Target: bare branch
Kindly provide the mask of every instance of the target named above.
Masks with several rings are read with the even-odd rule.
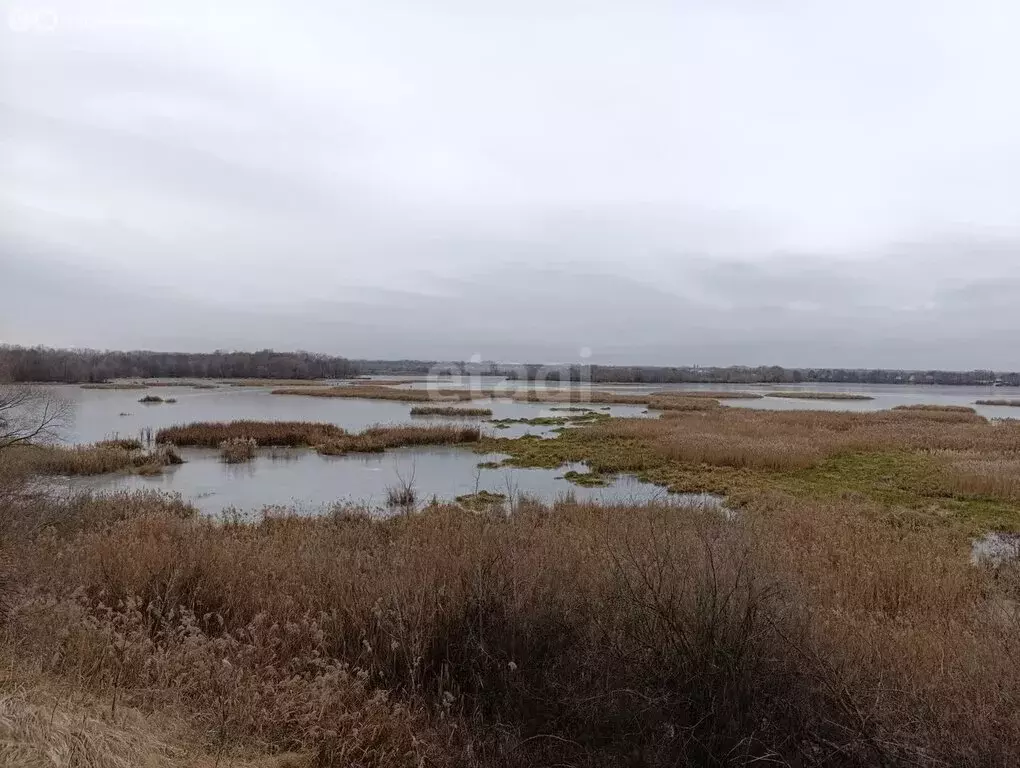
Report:
[[[70,423],[73,415],[72,404],[59,396],[52,388],[17,385],[0,385],[0,450],[19,444],[50,442],[59,439],[62,429]]]

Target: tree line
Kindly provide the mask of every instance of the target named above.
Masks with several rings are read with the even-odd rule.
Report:
[[[106,351],[34,347],[0,346],[0,378],[18,382],[92,383],[118,378],[213,378],[338,379],[370,374],[399,375],[426,375],[431,373],[504,376],[511,379],[605,383],[665,384],[669,383],[754,384],[840,383],[847,384],[1020,385],[1018,372],[824,368],[786,368],[778,366],[678,367],[652,366],[509,365],[492,362],[444,362],[421,360],[352,360],[344,357],[306,352],[278,352],[268,349],[255,352],[219,351],[208,353],[171,353],[147,351]]]
[[[117,378],[264,378],[295,379],[348,378],[356,373],[353,365],[347,358],[304,352],[276,352],[268,349],[255,352],[218,351],[210,353],[170,353],[147,351],[108,351],[2,346],[0,350],[0,376],[14,382],[47,382],[86,383],[101,382]]]

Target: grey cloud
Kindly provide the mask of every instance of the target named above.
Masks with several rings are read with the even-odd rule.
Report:
[[[299,12],[270,4],[184,0],[176,4],[51,0],[63,23],[53,32],[0,32],[0,340],[106,347],[302,347],[351,355],[570,360],[586,345],[601,362],[1020,368],[1014,348],[1020,227],[1020,111],[1008,94],[1019,60],[1009,34],[1020,13],[997,0],[942,4],[865,2],[823,10],[816,3],[524,2],[492,8],[465,2],[305,3]]]

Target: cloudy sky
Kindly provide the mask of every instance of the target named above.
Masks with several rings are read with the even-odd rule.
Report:
[[[428,0],[308,0],[300,3],[247,0],[0,0],[0,259],[0,342],[157,349],[298,348],[355,356],[570,361],[588,347],[597,362],[668,364],[753,364],[1020,369],[1020,99],[1016,95],[1020,6],[1013,0]]]

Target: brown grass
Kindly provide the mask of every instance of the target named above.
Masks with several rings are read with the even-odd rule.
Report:
[[[159,446],[151,451],[141,450],[138,441],[118,440],[101,442],[96,444],[67,447],[57,446],[25,446],[10,450],[14,457],[23,463],[29,472],[46,475],[80,476],[106,474],[130,469],[145,474],[158,473],[164,466],[183,463],[174,445]]]
[[[654,395],[649,398],[647,404],[649,409],[667,411],[702,411],[715,409],[721,407],[718,400],[701,397],[693,398],[668,395]]]
[[[413,446],[462,444],[478,442],[482,436],[478,427],[468,427],[441,425],[425,427],[416,426],[374,427],[357,434],[347,435],[329,441],[317,447],[319,453],[325,455],[341,455],[351,452],[380,452],[390,448]]]
[[[613,419],[565,431],[554,440],[485,440],[478,448],[504,450],[523,463],[587,461],[592,472],[630,471],[692,491],[713,483],[730,492],[731,516],[712,508],[516,503],[509,515],[498,505],[429,506],[424,511],[378,521],[347,508],[317,519],[276,512],[254,523],[210,521],[179,500],[150,493],[51,498],[23,485],[0,457],[0,654],[11,674],[70,692],[66,706],[0,686],[0,763],[47,753],[92,766],[271,766],[277,758],[300,768],[439,766],[473,768],[784,765],[803,766],[1007,766],[1020,754],[1020,563],[976,567],[969,563],[970,532],[991,520],[1020,521],[1020,423],[989,421],[971,412],[913,409],[862,413],[709,408],[652,419]],[[450,427],[397,427],[342,437],[374,447],[411,444],[466,439]],[[394,488],[394,502],[410,507],[417,499]],[[88,761],[60,750],[82,746]]]
[[[935,412],[973,414],[977,412],[973,408],[965,406],[926,404],[916,404],[912,405],[903,405],[895,406],[892,410],[899,411],[926,411]]]
[[[254,438],[238,437],[223,441],[219,446],[221,458],[225,463],[241,463],[249,461],[255,458],[257,452],[258,444]]]
[[[137,390],[146,388],[150,385],[139,383],[95,383],[93,384],[83,384],[79,385],[81,389],[98,390]]]
[[[284,388],[273,390],[272,395],[296,395],[317,397],[354,398],[401,401],[406,402],[422,402],[465,401],[488,396],[484,394],[452,389],[397,389],[384,386],[366,385],[347,385],[334,387],[314,388]]]
[[[853,498],[824,504],[766,491],[730,522],[708,509],[523,505],[509,518],[443,506],[381,522],[348,512],[320,519],[276,515],[256,524],[223,524],[184,516],[157,496],[39,501],[26,512],[62,521],[47,534],[19,533],[8,570],[17,586],[3,637],[13,667],[78,691],[68,709],[22,700],[8,707],[19,755],[63,742],[85,699],[114,723],[132,723],[138,738],[104,732],[104,716],[86,714],[80,733],[95,733],[96,765],[108,757],[174,759],[158,732],[142,737],[151,722],[123,719],[134,709],[176,718],[175,735],[207,763],[236,764],[286,752],[310,766],[389,766],[676,765],[1009,765],[1020,749],[1020,724],[1014,703],[1020,692],[1020,626],[1008,606],[1020,584],[1013,571],[976,569],[967,564],[967,541],[950,527],[890,525],[881,508]]]
[[[492,416],[492,410],[487,408],[464,408],[437,406],[416,406],[411,408],[410,413],[411,416],[428,416],[435,415],[461,417]]]
[[[219,381],[220,384],[228,385],[234,387],[265,387],[269,386],[278,387],[321,387],[325,384],[325,380],[289,379],[227,379]]]
[[[762,394],[740,391],[718,391],[696,390],[669,390],[657,394],[687,398],[705,398],[717,400],[734,399],[762,399]]]
[[[856,401],[873,400],[872,396],[854,393],[826,392],[785,391],[766,392],[766,397],[794,399],[823,400],[852,400]]]
[[[217,448],[225,441],[240,438],[251,438],[260,446],[314,446],[332,439],[340,438],[348,434],[341,428],[331,423],[274,421],[239,420],[230,422],[196,422],[184,425],[177,425],[159,430],[156,435],[156,443],[172,443],[176,445]]]
[[[720,399],[760,399],[760,395],[741,392],[719,392],[684,390],[670,390],[637,394],[576,388],[568,389],[535,389],[512,393],[512,399],[519,401],[543,403],[600,403],[638,405],[644,405],[650,408],[664,410],[693,410],[718,407]],[[708,403],[699,407],[700,400]]]
[[[512,393],[511,397],[514,401],[544,403],[600,403],[642,405],[647,405],[652,394],[631,394],[575,388],[571,389],[550,389],[530,389],[525,391]]]

